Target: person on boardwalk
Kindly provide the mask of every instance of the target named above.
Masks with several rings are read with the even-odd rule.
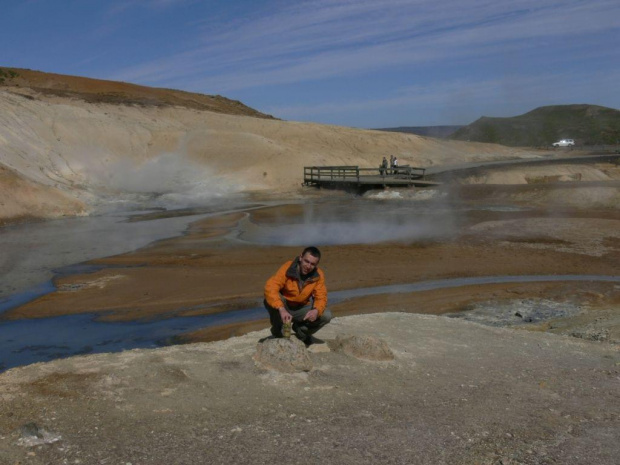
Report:
[[[270,317],[272,337],[281,338],[283,323],[292,323],[292,327],[297,337],[309,346],[313,341],[312,335],[328,323],[332,317],[331,312],[326,308],[327,302],[327,291],[323,272],[318,266],[321,256],[320,250],[315,247],[306,247],[298,257],[283,264],[274,275],[267,280],[264,290],[264,305],[268,312]]]
[[[394,156],[392,162],[392,166],[393,174],[397,174],[398,162],[398,160],[396,156]]]
[[[382,176],[387,173],[388,163],[388,162],[385,156],[384,155],[382,162],[380,166],[380,175],[382,175]]]

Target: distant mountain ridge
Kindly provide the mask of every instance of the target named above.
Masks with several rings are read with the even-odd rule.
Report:
[[[464,126],[460,125],[441,125],[439,126],[419,126],[409,127],[407,126],[391,128],[378,128],[377,130],[383,131],[409,133],[428,137],[441,138],[447,138],[458,130]]]
[[[496,143],[509,146],[548,146],[560,139],[567,138],[574,139],[577,145],[588,145],[617,144],[620,139],[620,110],[595,105],[583,104],[542,106],[520,116],[502,118],[496,117],[482,117],[469,125],[459,129],[449,137],[456,140]]]
[[[122,105],[135,105],[147,107],[155,107],[176,106],[219,113],[274,119],[273,116],[262,113],[238,101],[229,99],[218,95],[209,95],[162,88],[147,87],[128,83],[57,74],[17,68],[0,67],[0,89],[6,89],[16,91],[26,88],[44,95],[79,99],[91,103],[102,103]]]

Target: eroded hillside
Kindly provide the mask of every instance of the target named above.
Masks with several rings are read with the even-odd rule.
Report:
[[[276,120],[225,99],[162,89],[152,89],[132,85],[13,69],[0,88],[0,159],[5,173],[0,184],[3,202],[0,206],[0,219],[13,219],[26,216],[49,217],[88,212],[113,199],[141,201],[146,198],[173,199],[176,205],[201,204],[213,196],[257,190],[288,192],[300,189],[304,165],[359,165],[365,167],[377,167],[383,156],[397,155],[403,165],[425,166],[468,161],[537,156],[528,152],[496,145],[438,140],[412,135]],[[41,206],[55,198],[62,199],[57,208]],[[7,183],[9,176],[23,180],[19,185]]]

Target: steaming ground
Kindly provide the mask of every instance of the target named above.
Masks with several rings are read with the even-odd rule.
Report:
[[[307,244],[338,245],[351,244],[369,244],[385,242],[412,242],[420,240],[443,240],[455,234],[460,213],[458,209],[451,209],[441,201],[445,197],[431,192],[429,196],[416,194],[417,202],[404,201],[405,196],[414,197],[408,192],[394,192],[392,197],[368,196],[365,200],[354,197],[342,198],[320,202],[307,202],[300,207],[303,211],[297,220],[289,218],[278,221],[274,224],[250,222],[244,225],[240,239],[252,243],[267,245],[300,246]]]
[[[486,144],[442,141],[412,135],[229,115],[179,107],[165,107],[104,104],[54,96],[23,87],[0,89],[0,198],[0,221],[6,222],[29,218],[53,218],[88,213],[112,206],[135,208],[141,202],[143,207],[183,208],[189,206],[204,206],[205,202],[235,193],[260,191],[285,197],[298,194],[305,165],[356,165],[375,168],[387,154],[396,154],[404,165],[427,166],[449,163],[540,156],[544,153]]]
[[[235,197],[244,187],[218,177],[206,166],[190,159],[181,152],[165,153],[138,164],[129,160],[122,160],[102,166],[97,169],[83,168],[81,174],[85,183],[89,183],[98,195],[90,201],[99,211],[114,208],[128,210],[134,208],[146,209],[153,208],[173,209],[202,207],[207,206],[223,198]]]
[[[320,447],[325,462],[360,461],[419,460],[423,450],[425,463],[438,463],[450,456],[450,463],[615,463],[619,418],[616,412],[617,345],[620,341],[620,286],[615,282],[583,281],[483,284],[424,292],[369,295],[329,304],[337,318],[319,335],[329,342],[311,349],[311,371],[284,375],[254,362],[257,341],[267,335],[268,319],[230,323],[175,335],[174,342],[206,342],[252,333],[215,344],[192,344],[155,350],[84,356],[9,370],[0,376],[5,415],[0,415],[2,456],[10,463],[102,462],[108,458],[124,463],[214,460],[228,462],[295,460],[299,449],[289,447],[289,439],[313,452],[307,434],[319,437],[329,431],[333,447]],[[569,183],[541,183],[510,186],[468,185],[425,191],[394,191],[358,198],[337,193],[313,194],[311,200],[253,206],[207,217],[192,223],[182,236],[164,239],[134,251],[89,262],[101,270],[56,278],[57,290],[1,315],[12,324],[61,320],[68,334],[67,321],[97,318],[106,326],[127,325],[139,340],[142,322],[170,326],[165,319],[230,314],[236,309],[259,307],[264,280],[284,262],[300,253],[302,240],[319,244],[330,291],[462,277],[541,275],[620,275],[620,216],[614,196],[600,196],[595,193],[615,187]],[[338,336],[378,336],[396,353],[392,362],[370,361],[330,349]],[[145,219],[174,214],[164,211],[145,215]],[[273,396],[280,389],[296,396]],[[42,438],[30,433],[35,423]],[[157,225],[147,220],[130,224]],[[35,346],[15,350],[45,350]]]
[[[250,233],[240,236],[251,242],[267,245],[300,246],[307,244],[320,242],[326,245],[363,244],[369,244],[388,241],[409,241],[436,238],[443,238],[449,234],[440,227],[441,220],[428,221],[423,224],[418,224],[400,221],[396,218],[379,223],[369,221],[349,222],[314,222],[310,225],[290,225],[283,231],[282,227],[262,227],[258,233]]]
[[[115,213],[113,210],[101,215],[10,226],[5,228],[0,236],[0,248],[5,251],[0,261],[0,274],[6,277],[0,283],[0,295],[7,296],[27,291],[51,279],[55,270],[90,260],[133,251],[152,242],[182,234],[188,224],[215,213],[197,214],[205,209],[198,208],[178,213],[154,212]],[[279,216],[275,225],[253,223],[248,215],[234,237],[241,242],[264,245],[302,246],[308,243],[331,245],[344,244],[368,244],[387,241],[411,241],[447,237],[455,231],[456,214],[440,207],[439,202],[425,203],[412,206],[405,202],[374,202],[347,195],[316,202],[291,204],[290,208],[297,208],[303,214],[292,223],[285,212]],[[243,199],[232,200],[225,198],[216,203],[211,201],[211,209],[223,211],[244,207]],[[130,203],[122,203],[126,208]]]
[[[309,241],[321,247],[330,292],[452,278],[535,275],[620,276],[620,177],[617,165],[484,169],[471,178],[438,189],[372,192],[363,198],[299,189],[304,165],[377,165],[383,156],[395,153],[404,164],[428,166],[546,155],[539,151],[457,142],[442,142],[415,136],[217,114],[183,108],[98,104],[44,95],[29,89],[0,91],[0,219],[5,222],[107,212],[105,216],[16,226],[1,230],[4,290],[17,291],[21,283],[48,276],[51,268],[90,258],[89,269],[56,277],[56,290],[2,314],[2,318],[22,327],[25,340],[33,320],[58,323],[67,334],[77,334],[68,321],[94,318],[108,325],[127,325],[139,340],[142,320],[165,326],[168,319],[221,314],[260,305],[264,281],[286,260],[293,259]],[[319,345],[311,372],[286,375],[256,366],[251,356],[269,324],[266,318],[211,327],[175,337],[176,342],[212,341],[259,330],[264,332],[211,345],[202,344],[74,358],[12,370],[0,376],[0,459],[10,463],[136,463],[294,461],[319,440],[322,463],[349,461],[451,463],[615,463],[618,455],[617,345],[620,341],[620,292],[616,282],[578,281],[473,285],[425,292],[376,294],[329,304],[337,318],[322,337],[333,340],[339,332],[383,338],[396,355],[394,362],[360,360]],[[189,208],[206,211],[241,192],[251,196],[252,205],[202,218],[183,231]],[[125,212],[155,207],[161,209],[125,223]],[[455,314],[482,324],[435,316],[403,315],[407,312],[432,315]],[[43,345],[13,348],[17,351],[44,351]]]
[[[522,206],[519,200],[524,191],[502,190],[496,186],[462,188],[429,194],[431,200],[411,202],[405,199],[375,200],[329,194],[321,199],[261,208],[212,217],[193,224],[185,236],[158,242],[131,253],[92,261],[97,265],[114,266],[88,275],[63,276],[56,281],[61,290],[9,312],[6,316],[12,318],[92,312],[106,312],[101,318],[127,320],[165,314],[196,315],[229,309],[253,307],[261,295],[263,282],[281,263],[297,255],[301,247],[311,242],[326,250],[323,262],[331,290],[345,289],[458,277],[546,274],[619,275],[620,215],[615,208],[579,210],[565,204],[561,211]],[[105,287],[91,286],[91,282],[105,282]],[[553,192],[557,186],[547,186],[546,192]],[[124,279],[105,280],[113,275]],[[539,191],[545,186],[528,186]],[[374,308],[384,308],[378,301]]]

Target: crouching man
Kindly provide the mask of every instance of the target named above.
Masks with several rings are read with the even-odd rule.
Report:
[[[315,247],[306,247],[300,256],[282,265],[274,275],[267,280],[264,291],[264,304],[270,315],[271,329],[272,335],[277,338],[282,337],[282,329],[283,323],[292,322],[292,327],[297,337],[307,345],[312,344],[312,335],[328,323],[332,317],[331,312],[326,309],[327,299],[327,291],[323,272],[317,267],[321,257],[320,250]]]

